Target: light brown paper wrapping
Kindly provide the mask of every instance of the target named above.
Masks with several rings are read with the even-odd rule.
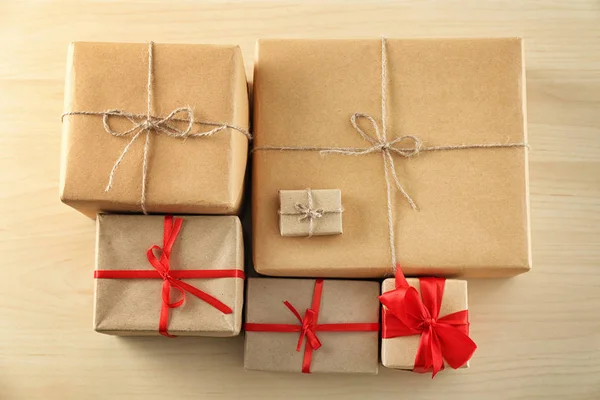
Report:
[[[162,279],[95,279],[95,302],[94,325],[96,331],[115,335],[157,335],[162,301],[161,293]],[[240,220],[234,216],[183,216],[183,224],[171,254],[171,270],[194,270],[243,269],[243,241]],[[164,216],[112,215],[100,214],[97,221],[97,270],[118,270],[153,269],[146,256],[147,250],[153,245],[163,246]],[[185,336],[234,336],[240,333],[243,301],[243,280],[238,278],[219,278],[215,279],[184,279],[185,282],[217,298],[233,310],[232,314],[224,314],[188,292],[184,306],[170,310],[168,330],[171,334]]]
[[[419,344],[420,336],[418,335],[410,336],[382,339],[381,352],[382,365],[388,368],[411,370],[414,368],[414,363]],[[439,317],[441,317],[456,312],[468,309],[467,290],[467,282],[463,280],[446,280],[442,300]],[[395,282],[394,278],[390,278],[383,281],[381,294],[395,289]],[[420,283],[418,279],[414,278],[407,279],[409,285],[416,288],[420,296]],[[462,368],[466,368],[470,365],[466,363]]]
[[[298,324],[297,319],[282,302],[288,300],[303,316],[305,310],[311,307],[314,289],[315,280],[301,279],[283,279],[249,278],[247,284],[246,322],[255,323],[269,323]],[[378,332],[316,332],[322,347],[312,353],[311,373],[327,372],[376,374],[378,370]],[[318,323],[322,324],[335,323],[375,323],[379,321],[379,282],[344,281],[326,280],[324,284]],[[245,369],[269,371],[301,372],[304,353],[304,345],[300,352],[295,351],[300,333],[256,332],[245,331]]]
[[[322,209],[324,212],[321,218],[313,220],[313,236],[334,235],[343,233],[342,224],[342,211],[341,192],[336,189],[312,189],[313,205],[313,209]],[[282,190],[279,192],[280,198],[280,232],[282,236],[309,236],[309,219],[301,220],[302,215],[289,215],[298,212],[295,208],[295,204],[301,204],[308,207],[308,203],[307,190]]]
[[[179,139],[160,134],[152,133],[149,157],[147,199],[148,212],[198,214],[235,214],[240,207],[247,156],[247,138],[238,131],[226,129],[210,137]],[[164,117],[176,108],[188,106],[193,107],[195,120],[225,123],[248,129],[248,109],[247,86],[241,52],[237,46],[154,44],[152,115]],[[112,190],[105,192],[111,169],[131,137],[113,137],[104,130],[101,116],[72,115],[64,117],[60,191],[62,201],[93,217],[97,211],[140,212],[144,135],[132,146],[116,172]],[[147,109],[148,44],[88,43],[72,43],[69,49],[65,95],[65,112],[78,111],[102,111],[117,109],[133,113],[145,114]],[[124,118],[112,117],[110,123],[118,130],[127,130],[133,125]],[[193,131],[207,131],[215,127],[196,124]],[[180,122],[172,124],[184,129],[186,124]]]
[[[320,155],[318,151],[259,151],[253,153],[253,232],[254,266],[259,273],[278,276],[377,277],[391,272],[384,166],[381,154],[350,156],[335,154]],[[527,150],[522,148],[503,148],[429,152],[407,159],[394,155],[398,177],[421,209],[414,212],[399,192],[393,187],[393,203],[397,260],[407,275],[490,277],[510,276],[530,269]],[[524,71],[521,39],[388,39],[388,139],[406,135],[417,135],[426,146],[526,142],[524,106]],[[350,116],[356,112],[368,113],[381,123],[381,41],[375,40],[261,40],[258,44],[254,86],[254,147],[269,146],[370,147],[350,125]],[[293,189],[309,187],[336,187],[344,193],[344,234],[310,239],[280,237],[277,220],[278,190],[283,187]],[[370,135],[375,134],[367,124],[361,124]]]

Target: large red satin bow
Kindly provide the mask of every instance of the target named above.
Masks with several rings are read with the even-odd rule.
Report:
[[[205,278],[245,278],[244,272],[236,269],[226,270],[171,270],[170,259],[173,246],[179,234],[183,222],[182,218],[177,218],[167,215],[164,220],[163,248],[156,245],[151,246],[147,252],[148,260],[155,270],[94,270],[94,278],[103,279],[163,279],[162,290],[162,304],[159,321],[159,334],[168,337],[176,337],[168,333],[169,309],[180,307],[184,304],[187,292],[204,301],[225,314],[232,314],[232,309],[211,295],[181,280],[182,279]],[[171,302],[171,289],[177,290],[180,295],[177,301]],[[154,253],[155,249],[161,251],[160,259]]]
[[[300,351],[304,340],[306,337],[306,342],[302,366],[302,373],[310,373],[310,369],[313,350],[317,350],[322,346],[316,334],[317,331],[340,332],[363,331],[379,331],[379,323],[348,323],[326,324],[317,324],[323,288],[323,279],[317,279],[315,283],[311,308],[307,309],[303,318],[291,303],[284,301],[285,306],[293,313],[301,325],[291,324],[249,323],[245,323],[244,330],[251,332],[300,332],[299,339],[297,345],[296,351]]]
[[[414,371],[421,373],[432,372],[432,378],[444,367],[444,361],[454,369],[461,367],[471,358],[477,346],[469,336],[468,310],[464,310],[447,315],[440,318],[439,316],[445,283],[445,279],[439,278],[419,278],[420,283],[421,297],[414,287],[409,286],[398,264],[395,280],[396,289],[385,293],[379,297],[381,302],[384,306],[382,318],[382,339],[403,336],[420,335],[420,341],[414,364]]]

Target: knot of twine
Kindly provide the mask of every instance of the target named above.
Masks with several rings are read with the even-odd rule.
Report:
[[[147,112],[143,114],[136,114],[121,110],[109,110],[100,112],[90,111],[81,111],[65,112],[61,118],[61,122],[66,116],[75,115],[102,116],[103,126],[106,132],[115,137],[125,137],[130,136],[131,138],[113,165],[108,180],[105,192],[110,191],[113,185],[116,170],[138,138],[145,132],[145,141],[143,153],[142,178],[142,184],[140,202],[142,212],[147,215],[146,200],[148,173],[148,164],[151,134],[165,134],[170,137],[180,139],[208,137],[226,129],[231,129],[239,132],[252,141],[252,136],[247,130],[230,124],[207,121],[195,121],[193,110],[190,106],[176,108],[165,117],[152,116],[153,82],[153,42],[148,42],[148,50],[147,93]],[[131,122],[131,128],[119,131],[112,128],[110,122],[111,117],[125,118]],[[202,132],[191,132],[196,124],[210,126],[215,128]],[[180,129],[173,125],[174,122],[183,122],[188,123],[184,129]]]
[[[311,220],[322,218],[325,212],[322,208],[315,209],[309,208],[311,207],[300,203],[295,203],[294,207],[301,215],[298,221]]]

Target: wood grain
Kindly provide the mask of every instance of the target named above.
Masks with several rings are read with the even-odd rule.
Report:
[[[596,1],[482,1],[478,0],[378,1],[228,2],[162,1],[129,2],[71,1],[4,1],[0,3],[0,245],[3,262],[0,283],[0,399],[235,399],[326,398],[337,399],[537,399],[600,399],[600,121],[600,4]],[[243,339],[120,339],[93,333],[91,325],[94,223],[59,203],[57,185],[65,59],[69,40],[240,43],[250,75],[256,37],[377,37],[383,34],[390,37],[519,36],[526,38],[534,265],[533,272],[510,280],[469,281],[473,336],[480,345],[469,371],[443,372],[433,381],[425,376],[382,369],[380,376],[308,376],[243,372]]]

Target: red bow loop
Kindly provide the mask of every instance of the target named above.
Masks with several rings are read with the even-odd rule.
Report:
[[[307,309],[304,318],[302,322],[302,326],[301,337],[298,346],[297,351],[301,351],[300,350],[302,339],[302,335],[306,336],[308,342],[313,350],[317,350],[321,347],[321,343],[316,335],[314,330],[316,325],[316,312],[311,309]]]
[[[187,292],[203,300],[223,313],[228,314],[232,313],[232,309],[223,303],[207,293],[196,288],[176,278],[171,275],[171,253],[175,242],[180,232],[183,220],[180,218],[174,218],[169,215],[164,218],[163,248],[156,245],[151,246],[147,252],[147,257],[149,262],[163,279],[162,292],[162,301],[163,305],[161,311],[159,325],[159,331],[163,336],[174,337],[167,332],[169,313],[168,309],[181,307],[185,302]],[[180,295],[177,301],[171,301],[171,292],[174,288]],[[161,251],[160,258],[156,258],[155,251]]]
[[[400,266],[397,266],[396,279],[396,289],[385,293],[379,297],[381,302],[384,306],[382,338],[391,338],[403,336],[420,335],[420,342],[415,359],[414,372],[432,372],[432,377],[444,368],[444,360],[453,368],[460,368],[471,358],[476,348],[475,344],[468,335],[468,311],[464,310],[439,318],[441,305],[445,283],[445,279],[439,278],[420,278],[421,297],[417,290],[409,285],[401,271]]]

